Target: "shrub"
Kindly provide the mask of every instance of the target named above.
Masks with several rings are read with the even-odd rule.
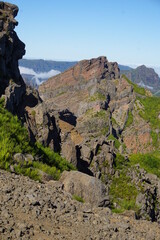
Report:
[[[131,164],[133,165],[138,164],[140,164],[140,167],[146,170],[147,172],[152,173],[158,176],[159,178],[160,176],[160,153],[156,152],[155,153],[139,154],[132,154],[129,159]]]
[[[31,114],[34,118],[36,114],[35,110],[32,110]]]
[[[125,160],[124,156],[119,153],[116,153],[116,156],[114,162],[114,168],[117,169],[122,169],[129,165],[128,161]]]
[[[111,186],[110,187],[110,191],[112,207],[113,211],[118,212],[122,212],[125,210],[136,210],[137,207],[135,201],[136,201],[136,197],[138,193],[138,192],[135,186],[131,181],[130,176],[129,178],[126,174],[126,171],[121,171],[119,177],[114,177],[112,180]]]
[[[91,101],[92,102],[98,100],[105,101],[106,99],[105,95],[101,94],[103,93],[98,92],[94,94],[95,95],[90,96],[88,101],[90,102]]]
[[[154,147],[159,148],[159,139],[160,135],[155,131],[158,129],[160,129],[160,121],[159,117],[160,111],[160,98],[156,97],[147,97],[145,98],[139,98],[139,100],[144,107],[144,110],[141,110],[139,113],[139,114],[142,118],[150,123],[152,130],[151,134],[153,142],[153,146],[156,146]]]
[[[73,199],[82,203],[84,203],[84,199],[82,197],[75,195],[71,196],[73,197]]]
[[[146,96],[146,90],[143,88],[134,83],[130,80],[124,75],[121,76],[129,83],[129,84],[133,86],[134,91],[139,94],[144,96],[145,94]]]
[[[30,177],[35,180],[40,180],[40,176],[38,173],[38,169],[45,172],[50,175],[56,180],[60,177],[60,173],[65,170],[71,170],[76,169],[57,153],[54,152],[50,149],[43,146],[39,143],[32,144],[30,143],[27,130],[23,127],[21,122],[19,121],[17,116],[14,116],[4,108],[4,99],[0,99],[0,168],[4,169],[9,170],[10,165],[13,165],[13,154],[18,153],[26,154],[28,153],[38,157],[40,160],[40,162],[38,161],[25,164],[17,165],[14,166],[15,170],[18,174],[22,174]]]
[[[131,111],[129,111],[128,116],[127,123],[126,121],[125,127],[130,127],[128,126],[132,125],[133,121],[133,115]]]
[[[114,140],[115,142],[115,148],[118,149],[119,149],[120,145],[121,145],[117,138],[116,139],[113,135],[109,135],[108,140]]]

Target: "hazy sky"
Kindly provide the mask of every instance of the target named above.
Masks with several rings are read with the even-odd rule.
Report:
[[[76,60],[87,59],[104,55],[111,61],[116,61],[122,64],[141,64],[160,65],[160,0],[44,0],[7,0],[19,6],[19,13],[17,18],[19,25],[16,30],[20,38],[26,45],[26,58],[37,58],[59,60]]]

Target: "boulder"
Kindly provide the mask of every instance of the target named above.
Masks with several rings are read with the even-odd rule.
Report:
[[[23,164],[25,160],[25,158],[23,154],[21,153],[18,153],[14,154],[13,158],[15,163],[19,163]]]
[[[47,183],[45,182],[53,181],[53,177],[50,175],[38,169],[37,170],[39,175],[42,183]]]
[[[104,207],[109,206],[109,198],[108,193],[104,184],[99,180],[94,177],[92,177],[83,173],[76,171],[72,171],[70,172],[64,171],[61,176],[60,181],[61,182],[64,184],[64,190],[70,193],[70,194],[78,196],[82,198],[86,203],[90,203],[92,205],[90,206],[99,207]]]
[[[15,153],[13,157],[14,163],[19,164],[23,164],[21,165],[26,164],[27,164],[34,161],[34,157],[30,154],[28,154],[16,153],[16,155]]]

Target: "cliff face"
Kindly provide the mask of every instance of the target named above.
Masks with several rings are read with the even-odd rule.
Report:
[[[130,160],[130,154],[137,153],[147,153],[155,150],[155,141],[159,141],[158,132],[159,134],[159,119],[156,126],[153,127],[154,119],[158,119],[159,107],[151,113],[151,109],[149,110],[146,100],[150,103],[151,96],[150,92],[141,88],[134,84],[124,76],[120,78],[119,69],[117,63],[111,63],[104,57],[100,57],[95,59],[81,61],[75,66],[65,72],[50,79],[39,87],[40,96],[45,102],[51,114],[56,120],[57,129],[59,130],[59,144],[62,156],[77,167],[81,171],[102,180],[110,190],[109,193],[112,207],[118,209],[122,208],[125,204],[122,199],[124,197],[129,205],[134,202],[139,206],[138,218],[149,219],[153,221],[158,221],[160,214],[159,195],[160,191],[159,187],[159,179],[154,175],[148,175],[144,170],[140,168],[141,162],[138,160],[139,164],[132,167],[132,163]],[[67,181],[72,190],[74,183],[70,179],[70,185]],[[150,116],[147,121],[148,111]],[[155,116],[151,121],[151,115]],[[152,99],[154,104],[156,99]],[[119,193],[123,192],[123,197]],[[137,155],[137,159],[139,159],[139,155]],[[126,193],[124,189],[128,189]],[[134,208],[132,204],[131,209]]]
[[[16,16],[18,12],[18,7],[14,5],[8,3],[0,2],[0,82],[1,84],[0,95],[4,93],[5,88],[9,83],[10,79],[19,84],[23,82],[22,78],[21,78],[18,66],[18,60],[22,58],[22,57],[25,53],[25,45],[18,37],[14,29],[18,24],[18,23],[15,19]]]
[[[5,98],[5,105],[8,110],[14,114],[16,114],[21,119],[28,129],[31,141],[39,140],[45,145],[55,148],[56,144],[53,144],[53,139],[52,135],[56,136],[56,132],[57,132],[53,117],[51,118],[48,113],[45,105],[40,98],[38,92],[26,86],[20,74],[18,66],[18,60],[22,58],[25,53],[25,45],[18,37],[14,29],[18,24],[18,23],[15,19],[18,13],[19,8],[15,5],[4,2],[0,2],[0,86],[0,97],[3,95]],[[37,118],[34,117],[36,112],[38,112]]]
[[[46,103],[48,107],[56,118],[58,127],[60,131],[60,141],[62,155],[66,157],[71,162],[78,167],[79,170],[83,171],[95,176],[103,171],[106,174],[108,170],[112,174],[113,154],[114,149],[112,141],[107,140],[107,135],[112,135],[113,129],[112,118],[112,114],[118,115],[119,111],[122,112],[120,116],[118,116],[120,124],[119,129],[115,130],[115,134],[117,137],[119,132],[123,129],[128,111],[131,106],[134,99],[133,89],[124,79],[120,79],[119,69],[117,63],[111,63],[104,57],[100,57],[96,59],[86,60],[80,62],[75,66],[65,72],[50,79],[39,87],[39,91],[42,98]],[[105,156],[107,156],[109,168],[102,166],[106,160]],[[100,155],[99,149],[103,149]]]
[[[94,59],[81,61],[75,66],[65,72],[50,79],[39,87],[40,96],[46,103],[53,115],[56,116],[57,124],[60,131],[61,147],[62,154],[71,162],[75,164],[80,170],[85,171],[88,166],[90,174],[96,175],[99,173],[107,173],[109,167],[104,167],[105,164],[110,166],[109,172],[112,173],[113,158],[115,149],[113,143],[114,137],[119,142],[117,146],[121,146],[122,153],[124,142],[128,153],[133,152],[146,152],[151,150],[152,140],[150,134],[151,130],[149,125],[142,119],[140,117],[135,109],[136,94],[133,89],[133,86],[124,78],[120,76],[118,64],[109,62],[105,57],[101,57]],[[126,124],[131,113],[133,112],[136,120],[131,123],[132,127],[135,123],[135,128],[126,128]],[[108,163],[104,163],[107,155]]]

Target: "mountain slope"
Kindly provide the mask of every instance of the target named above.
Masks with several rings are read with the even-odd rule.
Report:
[[[54,61],[50,60],[34,59],[35,60],[29,59],[20,59],[19,62],[19,67],[21,74],[22,75],[24,79],[26,84],[30,86],[35,87],[37,88],[38,86],[39,85],[44,82],[49,78],[54,76],[60,73],[65,71],[73,66],[77,64],[77,62],[76,61],[72,62],[64,61]],[[123,65],[119,65],[120,70],[131,70],[132,68]]]
[[[3,237],[6,233],[13,238],[23,236],[27,228],[27,235],[30,228],[25,226],[25,230],[19,224],[22,219],[22,212],[24,213],[23,217],[33,215],[38,218],[35,228],[38,235],[38,228],[45,228],[40,224],[42,219],[47,224],[49,216],[53,227],[54,214],[58,211],[56,218],[58,222],[62,218],[63,225],[75,216],[74,223],[85,222],[91,219],[89,225],[95,220],[96,212],[91,210],[96,197],[95,207],[103,207],[96,211],[107,211],[104,207],[108,206],[112,211],[121,213],[127,210],[133,210],[136,219],[146,219],[159,222],[160,216],[160,181],[159,177],[160,161],[159,147],[160,143],[160,103],[158,98],[152,97],[151,93],[127,79],[125,75],[121,76],[117,62],[110,62],[104,57],[81,61],[63,73],[51,78],[39,87],[42,100],[37,91],[26,86],[18,70],[18,60],[25,53],[25,46],[18,38],[14,30],[16,23],[14,18],[19,10],[16,6],[1,2],[0,9],[2,24],[2,32],[0,40],[0,48],[9,51],[2,51],[1,59],[2,65],[0,80],[2,87],[0,91],[0,96],[4,97],[4,106],[0,106],[0,159],[1,167],[15,173],[27,175],[37,180],[45,182],[57,178],[64,169],[68,170],[73,169],[71,162],[79,171],[65,172],[60,179],[61,183],[55,183],[51,181],[46,185],[35,185],[27,178],[28,186],[23,177],[18,177],[18,190],[21,194],[16,194],[17,189],[13,183],[13,188],[4,189],[5,197],[1,198],[2,205],[0,210],[3,214],[2,218],[3,228],[0,228]],[[71,198],[88,203],[87,209],[82,209],[80,216],[75,213],[81,209],[80,205],[73,206]],[[53,202],[47,188],[51,184],[56,185]],[[26,206],[27,212],[23,211],[19,214],[16,210],[17,206],[22,206]],[[102,240],[106,225],[105,218],[102,227],[100,223],[100,232],[102,228]],[[16,178],[2,172],[3,177],[10,178],[17,183]],[[14,229],[14,224],[18,224],[18,236]],[[22,124],[26,126],[29,134],[28,136]],[[6,227],[10,219],[9,232]],[[98,219],[102,222],[102,213]],[[23,191],[25,183],[28,188]],[[5,181],[8,187],[11,182]],[[82,224],[81,239],[84,225]],[[93,214],[93,219],[87,216]],[[39,192],[40,187],[44,195]],[[62,193],[63,189],[69,193]],[[47,234],[52,235],[49,229]],[[48,145],[51,149],[43,147]],[[57,231],[62,233],[62,228]],[[54,153],[52,149],[59,153]],[[73,225],[71,221],[69,227]],[[36,141],[42,142],[37,144]],[[44,196],[48,195],[49,199]],[[14,113],[17,117],[13,117]],[[18,121],[18,118],[23,122]]]
[[[43,110],[44,106],[39,96],[37,91],[27,88],[20,74],[18,67],[18,61],[25,53],[25,44],[21,42],[14,30],[15,26],[18,24],[15,18],[18,12],[18,6],[7,3],[0,2],[0,19],[1,23],[0,46],[1,51],[0,62],[1,60],[0,68],[1,66],[0,82],[1,86],[0,91],[0,167],[13,172],[30,176],[33,179],[41,181],[44,174],[47,177],[48,172],[52,179],[57,179],[60,175],[61,172],[67,168],[70,169],[71,165],[51,150],[39,144],[36,143],[37,130],[39,134],[44,131],[49,134],[53,133],[53,121],[47,112]],[[38,108],[38,112],[40,116],[39,120],[40,126],[36,125],[32,119],[36,112],[33,108]],[[47,134],[46,139],[46,145],[51,144]],[[42,141],[45,146],[45,138],[43,133],[43,137]],[[24,125],[28,128],[26,129],[21,125]],[[51,126],[52,131],[49,130]]]
[[[150,163],[145,159],[149,159],[149,153],[159,150],[159,134],[157,134],[160,128],[158,117],[159,110],[154,104],[156,100],[150,92],[136,85],[124,76],[120,76],[119,68],[117,63],[111,63],[104,57],[100,57],[95,59],[81,61],[75,66],[63,73],[51,78],[39,87],[40,96],[46,103],[48,107],[56,119],[57,126],[60,131],[60,137],[61,155],[83,172],[101,179],[109,188],[112,207],[114,211],[123,211],[130,208],[136,211],[137,207],[137,202],[143,206],[139,211],[139,217],[145,218],[147,215],[149,219],[157,219],[159,210],[154,210],[154,217],[150,215],[150,210],[144,211],[146,205],[141,202],[143,198],[150,203],[155,197],[159,204],[159,198],[157,193],[149,199],[146,186],[144,188],[143,197],[140,201],[138,200],[141,193],[141,183],[138,187],[138,176],[136,172],[144,171],[134,167],[134,160],[132,160],[132,154],[136,155],[133,159],[139,158],[138,153],[141,153],[143,157],[139,163],[146,170],[159,176],[156,167],[151,170]],[[154,109],[152,115],[147,117],[150,105],[145,103],[151,99]],[[156,165],[159,157],[153,154],[152,163],[159,169],[160,165]],[[119,196],[119,189],[123,192]],[[157,118],[157,122],[151,122]],[[155,187],[157,190],[157,181]],[[155,185],[151,179],[152,184]],[[116,171],[118,175],[115,175]]]
[[[121,70],[121,73],[126,75],[131,81],[143,87],[145,87],[152,91],[152,92],[156,92],[160,87],[160,79],[158,75],[154,70],[154,69],[146,67],[147,66],[141,65],[143,66],[140,66],[135,69],[125,70]]]

